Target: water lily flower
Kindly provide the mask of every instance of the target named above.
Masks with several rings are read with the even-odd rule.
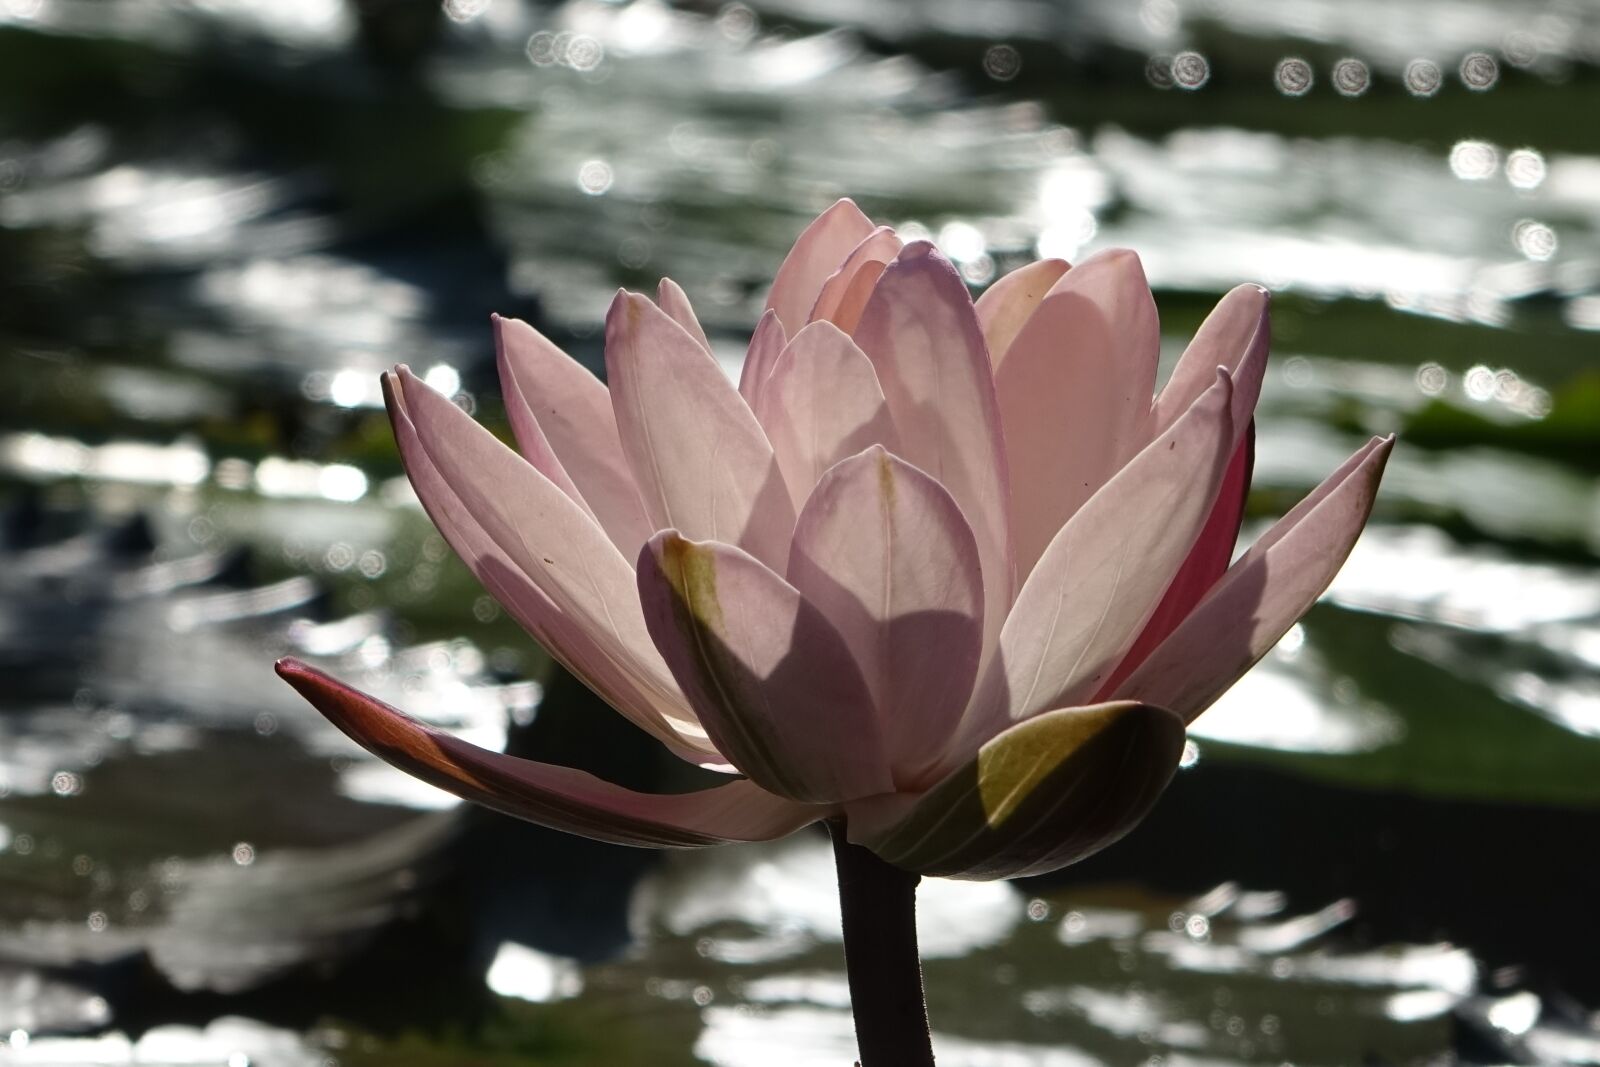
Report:
[[[806,228],[780,268],[736,386],[724,376],[682,289],[664,280],[655,298],[619,291],[606,318],[606,385],[524,322],[495,318],[498,365],[515,451],[401,366],[384,379],[389,411],[408,475],[431,519],[488,590],[561,663],[622,714],[685,760],[737,776],[705,791],[671,795],[636,793],[574,769],[489,752],[430,728],[304,664],[284,660],[278,671],[347,733],[382,758],[462,797],[531,821],[601,840],[660,848],[779,838],[819,819],[841,820],[850,840],[905,871],[978,879],[1040,874],[1083,858],[1129,831],[1157,800],[1179,761],[1187,725],[1279,640],[1328,585],[1366,522],[1392,439],[1372,439],[1234,561],[1253,458],[1253,414],[1268,353],[1268,294],[1246,284],[1223,297],[1157,392],[1158,321],[1150,289],[1133,252],[1108,250],[1074,265],[1047,258],[1005,275],[974,302],[955,267],[928,241],[905,241],[842,200]]]

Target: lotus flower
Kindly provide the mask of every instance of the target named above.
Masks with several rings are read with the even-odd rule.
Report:
[[[498,364],[515,452],[402,367],[385,378],[390,414],[408,475],[432,520],[489,591],[560,663],[683,760],[739,776],[703,792],[649,796],[572,769],[486,751],[431,729],[303,664],[284,660],[278,671],[346,732],[382,758],[463,797],[534,822],[610,842],[673,848],[776,838],[820,819],[843,820],[850,840],[907,871],[978,879],[1038,874],[1071,863],[1120,837],[1146,814],[1176,768],[1188,724],[1280,639],[1329,583],[1364,525],[1393,439],[1370,441],[1230,566],[1254,454],[1252,417],[1268,351],[1268,294],[1244,285],[1222,298],[1157,394],[1157,313],[1137,256],[1113,249],[1078,264],[1042,259],[1003,277],[974,302],[953,265],[926,241],[905,242],[842,200],[809,225],[780,268],[736,387],[722,373],[682,289],[664,280],[655,299],[619,291],[605,322],[607,386],[522,321],[495,318]]]

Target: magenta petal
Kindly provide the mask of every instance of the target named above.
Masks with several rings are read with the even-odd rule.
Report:
[[[645,629],[631,568],[596,525],[572,500],[454,405],[403,369],[386,384],[391,397],[391,416],[409,478],[432,519],[477,577],[551,654],[627,718],[685,758],[698,763],[723,764],[686,705]]]
[[[1136,255],[1124,249],[1096,254],[1064,274],[1021,329],[994,374],[1012,477],[1011,519],[1019,579],[1024,580],[1064,523],[1149,441],[1148,420],[1159,350],[1159,330],[1153,298]]]
[[[514,379],[526,416],[535,422],[584,502],[625,558],[631,559],[652,531],[621,447],[609,393],[603,383],[581,365],[523,321],[494,316],[496,344],[503,377]],[[513,423],[520,440],[523,431]]]
[[[1002,363],[1013,341],[1052,288],[1069,269],[1069,263],[1059,259],[1045,259],[1032,262],[1010,272],[993,283],[974,303],[993,364],[997,367]]]
[[[879,279],[853,336],[876,369],[899,440],[898,454],[939,481],[951,493],[973,530],[979,549],[985,593],[986,647],[997,630],[1010,603],[1015,581],[1011,535],[1008,521],[1009,477],[988,354],[966,286],[951,263],[927,241],[909,243]]]
[[[766,306],[776,312],[786,331],[791,336],[807,323],[809,314],[824,284],[857,245],[873,233],[875,227],[851,200],[841,199],[825,211],[803,231],[778,270]]]
[[[839,630],[870,688],[897,789],[916,789],[928,784],[925,776],[943,757],[972,691],[982,651],[983,592],[976,542],[956,503],[939,483],[876,445],[836,465],[822,478],[798,518],[787,578]]]
[[[887,406],[872,364],[851,339],[831,323],[819,320],[802,329],[779,356],[761,392],[756,413],[768,435],[797,512],[827,468],[875,443],[891,445],[895,440]]]
[[[1160,699],[1190,723],[1263,656],[1314,603],[1345,561],[1368,518],[1393,441],[1392,437],[1370,441],[1257,541],[1226,573],[1165,641],[1153,651],[1117,690],[1126,699]]]
[[[651,635],[718,748],[734,766],[771,792],[799,801],[829,803],[888,791],[893,787],[870,694],[839,632],[796,589],[754,557],[726,544],[688,541],[670,530],[655,534],[640,556],[637,582]]]
[[[505,814],[600,841],[657,848],[685,848],[779,838],[828,815],[827,810],[783,800],[744,780],[697,792],[666,795],[643,794],[619,787],[576,769],[518,758],[487,750],[417,722],[392,707],[294,659],[279,660],[276,671],[341,730],[379,758],[446,791]]]
[[[619,292],[606,319],[606,360],[620,439],[655,529],[676,528],[690,538],[717,540],[739,545],[771,565],[783,566],[793,528],[794,510],[771,445],[755,417],[709,352],[652,302],[640,295]]]

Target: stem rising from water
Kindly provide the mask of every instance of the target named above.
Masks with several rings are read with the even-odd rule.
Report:
[[[847,842],[843,821],[829,822],[839,880],[846,964],[860,1058],[859,1067],[932,1067],[934,1061],[925,1004],[915,922],[915,891],[921,877],[890,865],[865,848]]]

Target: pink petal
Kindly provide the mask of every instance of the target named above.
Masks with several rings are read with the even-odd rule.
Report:
[[[981,731],[976,741],[988,738],[1005,722],[1025,719],[1047,709],[1087,703],[1131,645],[1202,529],[1229,458],[1232,429],[1229,413],[1232,389],[1226,372],[1219,371],[1216,383],[1170,429],[1141,452],[1070,519],[1050,545],[1021,590],[1000,637],[1000,655],[988,680],[1003,691],[986,693],[974,708],[1006,708]]]
[[[989,648],[1010,603],[1015,577],[1007,515],[1008,473],[988,356],[967,289],[952,264],[927,241],[908,243],[876,284],[854,336],[875,367],[900,441],[899,454],[949,489],[973,530],[979,549],[985,589],[985,645]]]
[[[500,325],[508,321],[495,316],[496,354],[497,367],[506,413],[523,458],[573,500],[592,518],[599,521],[572,480],[543,431],[521,387],[503,341],[505,330]]]
[[[1152,407],[1152,435],[1168,428],[1214,380],[1216,367],[1226,367],[1235,382],[1234,418],[1237,431],[1242,435],[1258,399],[1270,344],[1269,292],[1257,285],[1239,285],[1223,297],[1199,328]]]
[[[656,529],[675,528],[692,538],[712,539],[738,545],[765,561],[782,566],[795,520],[793,506],[769,441],[758,422],[709,352],[645,297],[620,291],[606,319],[606,358],[612,399],[623,450],[642,492],[647,514]]]
[[[752,336],[742,368],[739,384],[739,391],[753,411],[757,406],[760,393],[775,361],[788,342],[783,326],[776,313],[770,310],[764,312]]]
[[[645,847],[680,848],[780,838],[828,814],[824,809],[787,802],[743,780],[697,792],[666,795],[642,794],[616,786],[576,769],[522,759],[484,749],[417,722],[392,707],[292,659],[279,660],[276,671],[341,730],[379,758],[442,789],[505,814],[597,840]]]
[[[860,268],[872,262],[885,266],[894,259],[904,244],[889,227],[879,227],[852,250],[835,273],[825,282],[808,317],[808,321],[829,320],[849,332],[855,322],[845,325],[835,317]],[[860,309],[864,304],[864,297],[853,309],[855,318],[859,318]]]
[[[725,763],[703,735],[645,630],[631,567],[578,505],[454,405],[401,368],[397,383],[389,383],[392,419],[409,478],[433,520],[476,576],[554,657],[627,718],[685,758],[698,763]]]
[[[775,311],[788,334],[792,335],[805,325],[823,285],[855,247],[875,230],[873,224],[850,199],[841,199],[825,211],[803,231],[777,272],[766,306]]]
[[[1019,576],[1025,578],[1063,524],[1147,442],[1149,412],[1159,351],[1159,331],[1154,302],[1137,257],[1124,249],[1099,253],[1064,274],[1021,329],[994,375],[1012,480],[1011,519]]]
[[[816,608],[763,563],[732,546],[713,542],[690,542],[671,530],[656,534],[640,555],[637,584],[651,634],[714,742],[736,767],[766,789],[798,801],[830,803],[886,791],[893,788],[870,695],[842,637]]]
[[[1171,701],[1171,708],[1191,722],[1268,651],[1311,606],[1337,573],[1367,521],[1394,438],[1371,440],[1265,534],[1227,572],[1206,597],[1119,688],[1119,693],[1154,700],[1158,694]]]
[[[878,282],[886,269],[886,264],[870,259],[855,269],[839,296],[837,305],[831,313],[831,320],[842,330],[848,333],[854,333]]]
[[[585,503],[625,558],[631,559],[654,528],[649,523],[637,488],[623,454],[609,394],[605,386],[589,371],[523,321],[494,316],[496,343],[504,380],[508,370],[527,406],[527,413],[536,422]]]
[[[710,343],[693,310],[691,303],[682,288],[669,278],[662,278],[658,285],[657,302],[658,306],[704,348],[710,353]]]
[[[1174,773],[1186,739],[1182,719],[1164,709],[1129,702],[1048,711],[1002,732],[925,793],[866,798],[846,806],[848,837],[898,867],[928,875],[983,880],[1045,874],[1084,858],[1121,838],[1147,814]]]
[[[767,433],[797,511],[828,468],[874,443],[891,443],[895,438],[887,407],[872,364],[851,339],[830,322],[819,321],[802,328],[778,359],[760,395],[756,413]]]
[[[940,761],[970,697],[982,651],[983,590],[976,543],[965,519],[946,489],[928,476],[877,445],[832,467],[818,484],[797,521],[787,577],[806,599],[817,606],[844,638],[870,689],[897,789],[908,790],[928,785],[925,775]]]
[[[1059,259],[1045,259],[1032,262],[1010,272],[993,283],[974,303],[993,365],[999,367],[1013,341],[1049,291],[1069,269],[1069,263]]]
[[[1242,522],[1254,460],[1254,437],[1253,422],[1246,421],[1250,428],[1235,450],[1205,526],[1154,612],[1125,656],[1101,688],[1098,699],[1107,699],[1145,658],[1182,622],[1229,567]]]

